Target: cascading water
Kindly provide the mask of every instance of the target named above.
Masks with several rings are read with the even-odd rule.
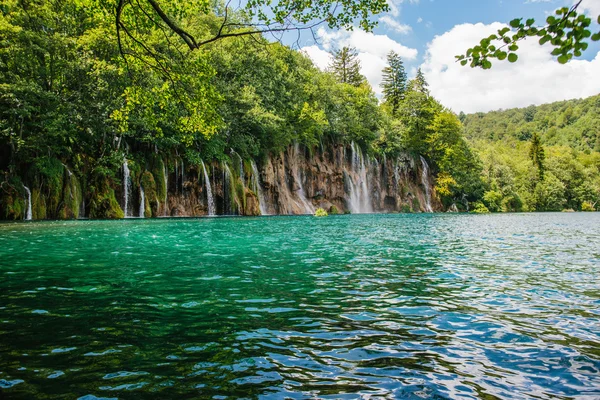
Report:
[[[298,185],[297,194],[300,200],[303,209],[305,214],[313,214],[315,210],[314,208],[307,199],[303,186],[301,175],[299,168],[294,168],[294,178]],[[294,158],[299,161],[299,144],[295,142],[294,147]]]
[[[123,190],[124,214],[126,218],[130,216],[128,212],[129,206],[129,197],[131,190],[132,185],[130,175],[130,171],[128,167],[128,162],[126,159],[123,164],[123,175],[124,173],[123,182],[124,186]]]
[[[427,212],[433,212],[431,204],[431,188],[429,182],[429,167],[424,157],[420,156],[422,167],[422,171],[421,176],[422,184],[424,187],[426,198],[426,203],[425,207]]]
[[[258,196],[259,202],[259,208],[262,216],[268,214],[266,201],[259,179],[259,174],[257,166],[254,160],[251,160],[252,175],[253,189],[254,193]]]
[[[28,206],[26,214],[25,220],[32,220],[32,202],[30,189],[26,186],[23,185],[24,188],[27,194],[27,202]]]
[[[181,194],[183,195],[184,188],[185,174],[184,162],[185,161],[181,160]]]
[[[230,168],[226,162],[222,162],[223,178],[223,193],[224,205],[223,212],[225,215],[229,215],[233,214],[232,200],[231,191],[233,187],[234,189],[234,185],[232,185],[232,174]],[[235,198],[235,190],[233,194]]]
[[[208,216],[212,216],[216,215],[216,211],[212,190],[211,183],[204,162],[201,160],[202,165],[204,174],[205,182],[207,192],[208,212]]]
[[[352,213],[373,213],[373,208],[371,200],[369,195],[367,183],[367,169],[366,169],[363,155],[359,146],[358,146],[353,142],[351,143],[352,157],[351,162],[352,174],[349,174],[348,186],[349,190],[349,208]]]
[[[142,185],[140,185],[140,199],[139,212],[139,216],[140,218],[144,218],[145,210],[145,193]]]

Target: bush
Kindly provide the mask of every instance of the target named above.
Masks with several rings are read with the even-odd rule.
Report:
[[[340,213],[338,209],[335,205],[332,205],[330,208],[329,213],[333,215],[341,214]]]
[[[587,201],[582,202],[581,211],[589,212],[594,211],[595,211],[594,205],[591,202]]]
[[[327,217],[328,215],[327,211],[326,211],[322,208],[318,208],[315,213],[315,216],[318,217]]]
[[[490,213],[489,209],[482,203],[480,202],[478,202],[474,204],[474,206],[472,212],[476,214],[486,214]]]

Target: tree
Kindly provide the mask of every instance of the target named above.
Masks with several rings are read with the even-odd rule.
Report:
[[[382,70],[383,77],[382,82],[383,93],[385,101],[392,107],[392,115],[395,115],[398,109],[399,103],[404,99],[406,90],[407,75],[401,57],[392,50],[387,56],[388,66]]]
[[[339,82],[348,84],[359,87],[365,80],[364,76],[361,75],[360,70],[360,62],[358,59],[358,53],[356,49],[352,47],[344,47],[334,52],[332,61],[329,67],[330,71],[334,74]]]
[[[414,78],[412,82],[414,90],[418,91],[419,92],[428,96],[429,94],[428,86],[429,86],[422,72],[421,68],[420,67],[417,71],[416,77]]]
[[[537,132],[532,135],[532,137],[529,152],[529,156],[538,171],[538,175],[541,182],[544,178],[544,168],[545,152]]]
[[[577,12],[583,0],[579,0],[571,7],[563,7],[556,10],[555,14],[547,17],[545,26],[535,26],[535,18],[530,18],[525,21],[521,18],[517,18],[510,21],[509,26],[501,29],[495,34],[481,40],[479,44],[467,50],[466,54],[456,56],[457,60],[465,67],[468,63],[472,68],[479,67],[485,69],[491,69],[493,58],[501,61],[506,60],[513,63],[519,59],[517,53],[519,49],[518,42],[530,37],[539,38],[539,45],[551,44],[554,48],[551,54],[557,57],[557,61],[563,65],[575,57],[581,57],[583,53],[589,46],[587,39],[594,41],[600,41],[600,31],[593,34],[591,30],[592,18]],[[600,25],[600,15],[596,19]]]

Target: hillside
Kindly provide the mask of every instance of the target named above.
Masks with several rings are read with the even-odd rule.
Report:
[[[513,139],[520,141],[529,141],[535,131],[539,134],[544,144],[567,146],[577,150],[586,151],[591,150],[600,151],[600,94],[584,99],[570,100],[523,108],[471,114],[467,115],[461,114],[461,119],[465,127],[465,133],[468,139],[472,141],[480,140],[495,141]]]
[[[482,178],[486,189],[482,201],[490,211],[560,211],[564,209],[583,210],[597,209],[600,202],[600,119],[600,94],[586,99],[572,100],[524,108],[472,114],[459,116],[464,126],[464,134],[479,156],[483,165]],[[532,144],[535,136],[540,140],[539,165],[535,164],[532,158]]]

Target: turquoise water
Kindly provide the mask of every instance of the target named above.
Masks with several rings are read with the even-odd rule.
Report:
[[[322,218],[304,217],[228,218],[55,222],[0,224],[0,398],[229,398],[478,398],[600,398],[600,214],[519,214],[511,215],[363,215]]]

